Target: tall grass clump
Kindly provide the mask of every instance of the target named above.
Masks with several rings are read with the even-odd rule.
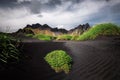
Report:
[[[24,36],[31,37],[31,38],[35,35],[33,34],[27,34]]]
[[[38,38],[36,39],[48,41],[52,40],[52,36],[47,35],[43,34],[37,34],[32,37],[34,38]]]
[[[120,35],[120,29],[117,25],[110,23],[105,23],[101,24],[98,24],[89,29],[87,32],[85,32],[76,39],[78,40],[93,40],[99,36],[107,36]]]
[[[71,65],[72,59],[65,51],[61,50],[57,50],[53,51],[49,53],[44,57],[45,61],[47,61],[47,62],[51,67],[52,68],[57,72],[59,72],[64,71],[66,74],[69,73],[70,69],[71,69]]]
[[[19,47],[20,47],[20,40],[16,39],[12,37],[7,34],[3,33],[0,33],[0,64],[7,65],[17,64],[20,60],[21,58],[21,51]]]
[[[42,34],[34,34],[36,35],[30,34],[26,34],[26,36],[34,38],[41,40],[49,41],[53,39],[53,37],[48,35]]]
[[[72,36],[68,34],[62,34],[64,35],[59,35],[56,40],[71,40],[72,38]]]

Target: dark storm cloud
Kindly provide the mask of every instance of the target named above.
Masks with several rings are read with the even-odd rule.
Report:
[[[118,13],[118,11],[120,15],[120,3],[117,3],[117,4],[110,8],[112,13]]]
[[[112,22],[118,24],[120,24],[120,16],[119,18],[120,14],[120,2],[112,4],[114,2],[110,2],[110,0],[109,1],[108,3],[105,7],[101,8],[101,10],[96,13],[89,15],[89,17],[86,21],[90,22],[92,25],[96,24],[97,23],[108,22]],[[111,0],[111,1],[112,1],[113,0]],[[114,4],[115,4],[115,5],[114,6]]]
[[[0,7],[4,7],[2,8],[7,7],[12,7],[16,5],[15,2],[16,4],[17,0],[0,0]]]
[[[57,6],[62,6],[62,4],[67,2],[71,2],[73,4],[71,6],[80,2],[85,1],[83,0],[0,0],[0,7],[7,8],[12,8],[19,7],[23,6],[21,7],[26,7],[30,9],[31,11],[31,12],[35,13],[39,13],[41,11],[51,11],[55,9],[56,9]],[[70,8],[72,7],[67,7],[69,8],[65,10],[72,10]]]
[[[34,5],[34,6],[39,6],[40,5],[44,6],[44,5],[47,6],[49,8],[49,7],[52,7],[55,8],[56,5],[61,5],[62,3],[65,3],[69,1],[73,3],[73,6],[74,4],[79,3],[85,1],[85,0],[0,0],[0,6],[9,7],[9,6],[17,6],[17,5],[22,5],[25,4],[24,6],[26,6],[26,4],[30,4],[31,5],[30,3],[34,3],[32,5]],[[90,0],[90,1],[107,1],[108,2],[112,0]],[[21,3],[16,5],[17,2],[20,2]],[[39,5],[36,5],[37,2]],[[42,3],[42,4],[41,3]],[[35,5],[34,4],[35,4]],[[54,7],[53,7],[54,6]]]
[[[26,1],[19,3],[18,4],[18,0],[0,0],[0,8],[3,9],[9,9],[7,8],[11,9],[18,8],[19,9],[21,7],[25,7],[29,5],[30,5],[30,1]]]
[[[55,9],[59,6],[63,6],[63,4],[64,4],[68,5],[65,3],[71,2],[70,6],[69,4],[67,8],[66,6],[66,9],[63,10],[70,11],[76,10],[73,8],[74,5],[79,4],[85,1],[87,0],[84,0],[0,0],[0,7],[7,8],[11,8],[22,7],[26,7],[31,10],[32,13],[40,13],[42,11],[50,11],[57,10]],[[88,0],[89,1],[104,1],[109,2],[113,0]]]
[[[86,23],[94,24],[102,22],[114,22],[120,24],[120,17],[119,19],[120,13],[120,0],[0,0],[0,30],[4,30],[3,27],[8,26],[13,26],[14,30],[23,27],[28,24],[37,23],[46,24],[54,26],[62,27],[62,29],[65,25],[65,28],[69,29],[73,28],[73,26]]]
[[[18,1],[16,0],[0,0],[0,4],[9,4],[10,2],[10,4]]]

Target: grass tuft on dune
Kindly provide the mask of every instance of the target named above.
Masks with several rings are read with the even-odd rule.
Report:
[[[71,40],[72,38],[72,36],[68,34],[64,34],[59,36],[58,36],[56,40]]]
[[[69,73],[70,69],[71,69],[71,65],[72,59],[65,51],[61,50],[55,50],[47,54],[44,58],[45,60],[51,67],[52,68],[57,72],[59,72],[64,71],[66,74]]]
[[[34,34],[36,35],[30,34],[26,34],[26,36],[34,38],[41,40],[49,41],[53,39],[54,37],[48,35],[42,34]]]
[[[109,36],[120,35],[120,29],[117,25],[110,23],[104,23],[102,24],[98,24],[89,29],[87,32],[85,32],[76,39],[79,40],[93,40],[97,38],[99,36]]]

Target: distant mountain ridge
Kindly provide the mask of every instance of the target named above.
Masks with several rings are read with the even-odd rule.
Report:
[[[53,28],[46,24],[42,25],[38,23],[36,24],[28,25],[24,28],[27,28],[37,29],[44,30],[51,30],[53,32],[59,32],[66,33],[69,32],[65,29],[59,28],[61,29],[55,28]]]
[[[81,25],[81,24],[78,26],[70,30],[68,30],[61,28],[53,28],[46,24],[42,25],[38,23],[30,25],[28,25],[30,24],[26,25],[27,26],[22,29],[20,29],[15,33],[20,34],[44,34],[48,35],[55,36],[63,34],[79,35],[82,34],[82,33],[90,28],[90,25],[88,23]]]
[[[76,35],[80,35],[91,27],[90,26],[87,22],[86,24],[81,25],[81,24],[74,28],[68,31],[69,34]]]

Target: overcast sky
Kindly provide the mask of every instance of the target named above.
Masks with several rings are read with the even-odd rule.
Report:
[[[111,22],[115,23],[120,24],[120,0],[0,0],[0,31],[15,31],[26,26],[28,24],[40,23],[41,24],[47,24],[51,26],[52,27],[56,27],[70,29],[80,24],[88,23],[91,25],[104,22]]]

